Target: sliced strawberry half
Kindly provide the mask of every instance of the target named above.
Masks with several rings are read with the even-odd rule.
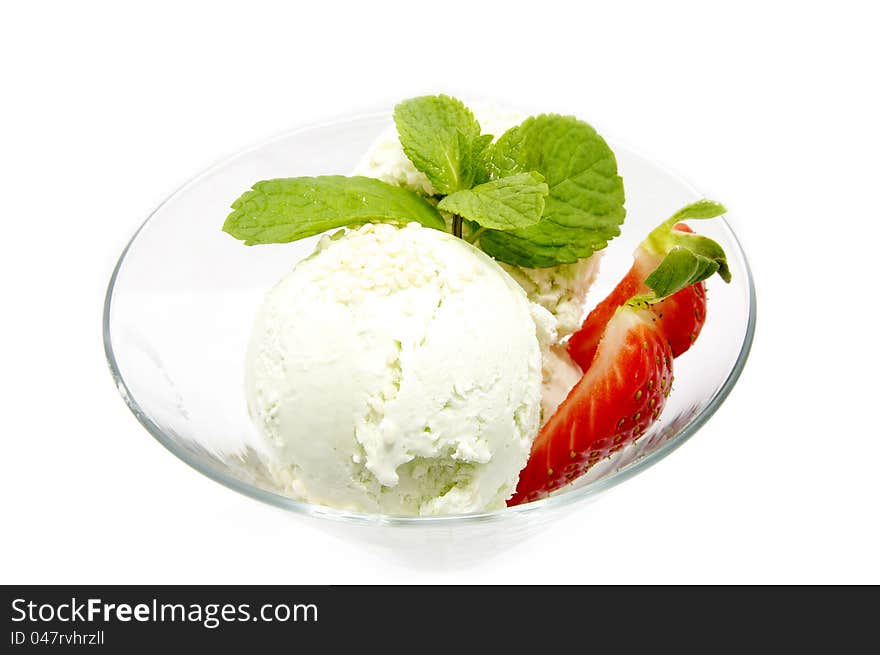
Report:
[[[700,333],[706,317],[706,297],[704,279],[717,271],[727,282],[730,278],[724,253],[720,246],[710,239],[695,233],[680,220],[710,218],[721,215],[726,209],[718,203],[702,200],[683,208],[653,231],[636,249],[633,266],[611,293],[590,312],[582,326],[570,339],[567,346],[570,357],[585,370],[590,366],[606,325],[616,310],[634,296],[664,295],[669,289],[670,274],[678,280],[684,271],[692,270],[694,279],[700,278],[661,301],[653,303],[652,308],[661,320],[661,325],[676,357],[688,350]]]
[[[604,329],[591,366],[549,420],[544,424],[534,442],[528,463],[521,473],[516,490],[508,505],[514,505],[539,499],[581,475],[597,462],[638,439],[659,416],[672,384],[672,351],[665,337],[658,328],[658,316],[643,304],[639,306],[625,305],[616,310]]]
[[[636,252],[633,267],[617,287],[589,316],[568,347],[573,358],[585,372],[538,434],[509,506],[536,500],[582,475],[595,463],[637,440],[658,419],[671,388],[673,357],[688,349],[705,321],[705,289],[702,281],[717,273],[728,282],[730,275],[723,249],[711,239],[695,234],[677,222],[690,218],[710,218],[725,212],[722,205],[705,200],[685,207],[651,233]]]

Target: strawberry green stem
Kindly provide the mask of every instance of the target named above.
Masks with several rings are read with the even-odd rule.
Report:
[[[727,211],[722,204],[708,200],[701,200],[684,207],[652,231],[639,247],[662,259],[652,273],[646,277],[645,284],[653,293],[634,297],[629,304],[634,305],[661,301],[687,286],[703,281],[716,273],[726,282],[730,282],[731,276],[724,250],[718,243],[707,237],[694,233],[687,226],[675,227],[679,222],[688,219],[705,219],[717,217]]]
[[[673,231],[674,226],[681,221],[691,219],[710,219],[724,214],[726,210],[723,204],[710,200],[703,199],[683,207],[652,231],[640,246],[661,256],[665,256],[677,245]]]

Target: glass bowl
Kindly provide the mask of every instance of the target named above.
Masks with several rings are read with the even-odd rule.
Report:
[[[689,439],[719,407],[737,380],[749,352],[755,324],[755,295],[748,263],[733,231],[724,220],[702,221],[698,229],[718,241],[727,251],[733,282],[725,285],[717,276],[708,281],[708,319],[695,347],[675,361],[675,385],[660,420],[635,444],[593,467],[588,474],[544,500],[486,513],[432,517],[406,517],[356,513],[299,502],[276,492],[259,456],[261,445],[246,408],[243,387],[244,355],[255,311],[267,290],[313,249],[315,238],[289,244],[246,247],[220,230],[233,199],[261,178],[348,173],[379,134],[391,124],[390,113],[377,113],[301,128],[233,156],[207,170],[176,191],[149,216],[121,254],[106,295],[103,325],[106,355],[120,393],[138,420],[162,445],[199,472],[236,491],[294,513],[314,517],[321,526],[347,538],[358,537],[419,556],[429,551],[436,557],[438,547],[456,558],[495,552],[661,460]],[[626,191],[627,218],[621,234],[604,252],[599,277],[588,298],[588,307],[602,298],[630,266],[632,250],[649,231],[678,208],[702,196],[681,179],[612,140]]]

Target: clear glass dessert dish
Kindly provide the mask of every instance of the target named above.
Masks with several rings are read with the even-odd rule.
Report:
[[[231,157],[200,174],[169,197],[148,217],[124,250],[113,273],[106,296],[103,326],[106,357],[121,395],[141,424],[165,447],[196,470],[227,487],[261,501],[313,518],[323,528],[393,547],[397,552],[436,557],[439,548],[454,557],[482,555],[511,543],[654,464],[683,444],[708,420],[730,392],[746,362],[755,326],[755,294],[747,261],[735,235],[724,220],[701,221],[698,230],[720,243],[727,252],[733,281],[727,285],[716,276],[708,280],[708,319],[695,346],[675,362],[675,383],[663,415],[639,441],[592,468],[588,474],[544,500],[480,514],[415,517],[362,514],[299,502],[279,493],[259,457],[261,444],[247,411],[243,385],[245,353],[255,312],[268,289],[314,249],[315,238],[287,244],[246,247],[220,230],[232,202],[254,182],[267,178],[349,173],[380,132],[391,124],[390,113],[378,113],[302,128]],[[631,252],[651,229],[683,205],[703,197],[684,181],[612,140],[626,191],[627,216],[621,235],[604,251],[599,277],[588,298],[588,308],[606,295],[631,264]]]

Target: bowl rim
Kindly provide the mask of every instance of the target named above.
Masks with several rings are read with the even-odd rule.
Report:
[[[104,299],[102,325],[105,357],[117,389],[128,407],[143,427],[163,446],[186,464],[215,482],[251,498],[298,514],[368,526],[422,527],[433,526],[451,527],[456,525],[492,522],[568,506],[601,493],[618,485],[660,461],[685,443],[711,418],[728,396],[741,375],[751,350],[756,324],[756,294],[751,268],[739,238],[722,215],[719,220],[735,245],[744,265],[748,290],[748,319],[745,335],[734,365],[724,382],[714,393],[705,407],[688,422],[675,436],[654,450],[600,479],[575,489],[536,501],[486,512],[429,516],[405,516],[356,512],[298,501],[251,484],[204,464],[194,453],[183,447],[148,416],[132,395],[121,373],[114,353],[110,323],[116,281],[130,249],[154,216],[179,195],[218,169],[239,158],[305,131],[330,127],[340,124],[391,116],[390,111],[374,111],[344,115],[331,120],[310,122],[265,139],[222,158],[196,174],[172,192],[151,211],[125,245],[112,272]],[[673,178],[694,195],[701,195],[693,186],[672,170],[643,155],[623,141],[606,137],[614,146],[614,150],[622,149],[655,167]]]

